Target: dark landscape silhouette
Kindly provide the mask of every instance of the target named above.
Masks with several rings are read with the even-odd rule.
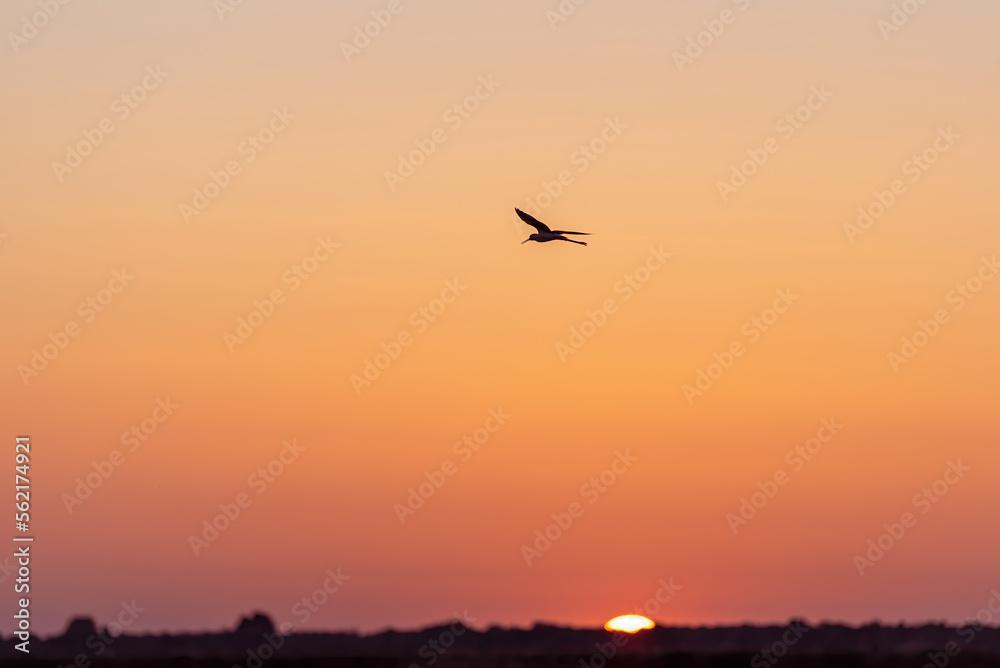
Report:
[[[75,618],[62,635],[32,639],[30,658],[15,649],[16,638],[4,638],[0,646],[0,657],[5,663],[46,664],[68,668],[89,668],[100,665],[215,666],[239,667],[331,665],[422,667],[437,666],[572,666],[576,668],[602,668],[606,665],[733,666],[768,668],[779,663],[790,668],[809,666],[876,665],[880,666],[946,668],[961,666],[1000,666],[1000,629],[973,625],[958,627],[939,624],[908,626],[818,624],[814,627],[796,619],[783,626],[659,627],[633,635],[613,633],[602,629],[584,629],[538,624],[529,629],[493,627],[479,632],[455,621],[413,631],[388,630],[366,635],[349,632],[310,632],[281,634],[268,616],[258,613],[242,619],[232,631],[194,634],[111,635],[88,618]]]

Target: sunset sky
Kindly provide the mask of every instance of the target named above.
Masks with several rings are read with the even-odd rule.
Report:
[[[31,436],[32,630],[52,635],[78,614],[106,623],[131,601],[144,609],[129,631],[224,629],[255,609],[299,630],[416,628],[466,613],[475,626],[553,623],[591,627],[640,608],[664,625],[785,621],[960,621],[977,612],[998,588],[1000,303],[1000,203],[995,196],[1000,137],[1000,4],[985,1],[755,0],[430,1],[10,0],[3,4],[0,263],[4,343],[0,351],[3,434],[13,468],[15,436]],[[591,232],[587,246],[529,243],[515,206],[558,228]],[[0,569],[0,633],[10,635],[14,575]],[[329,579],[341,576],[341,587],[307,615],[298,605]],[[650,609],[662,582],[678,585],[670,601]]]

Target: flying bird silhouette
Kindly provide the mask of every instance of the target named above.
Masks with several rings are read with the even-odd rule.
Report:
[[[536,229],[537,233],[531,234],[522,244],[532,241],[543,243],[554,240],[562,240],[586,246],[587,243],[568,238],[562,235],[589,235],[589,233],[557,230],[551,230],[548,226],[526,213],[515,207],[516,214],[525,222]]]

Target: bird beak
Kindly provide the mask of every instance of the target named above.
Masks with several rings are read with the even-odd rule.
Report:
[[[529,239],[527,239],[523,241],[522,240],[521,245],[522,245],[527,242],[531,240]]]

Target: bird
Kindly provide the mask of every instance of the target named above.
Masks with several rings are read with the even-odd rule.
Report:
[[[536,229],[537,233],[531,234],[528,239],[521,242],[523,244],[529,241],[534,241],[542,243],[554,240],[562,240],[586,246],[587,243],[568,238],[562,235],[588,235],[591,233],[557,230],[551,230],[548,226],[526,213],[515,207],[516,213],[522,220]]]

